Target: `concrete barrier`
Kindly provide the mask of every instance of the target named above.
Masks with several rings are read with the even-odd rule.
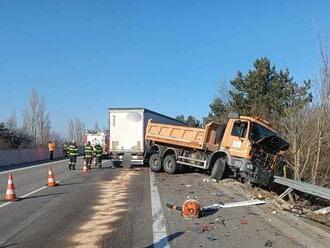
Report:
[[[3,166],[7,166],[20,164],[29,163],[46,160],[50,159],[49,158],[49,153],[48,149],[42,148],[37,148],[35,149],[20,149],[4,150],[0,150],[0,167]],[[59,158],[63,157],[62,150],[58,149],[54,151],[54,158]]]

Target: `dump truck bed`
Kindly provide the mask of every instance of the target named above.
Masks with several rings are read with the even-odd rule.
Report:
[[[146,133],[146,140],[167,144],[189,148],[196,149],[207,149],[213,151],[217,150],[220,146],[220,142],[222,137],[220,133],[224,131],[224,128],[218,123],[212,122],[205,126],[205,128],[196,128],[183,126],[160,124],[162,123],[154,123],[149,121],[147,126]]]

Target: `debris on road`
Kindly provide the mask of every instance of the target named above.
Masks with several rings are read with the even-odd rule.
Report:
[[[218,192],[213,192],[210,194],[215,196],[220,197],[224,196],[224,193],[220,191]]]
[[[272,247],[274,245],[274,241],[270,240],[267,240],[265,244],[264,243],[264,247]]]
[[[168,204],[167,202],[166,206],[171,209],[180,211],[182,212],[182,216],[186,218],[197,218],[203,216],[208,212],[214,212],[214,213],[221,208],[230,208],[235,207],[248,206],[264,204],[266,203],[265,201],[257,200],[253,200],[237,202],[222,204],[218,204],[218,203],[210,205],[205,207],[201,207],[198,201],[194,199],[188,199],[183,203],[182,207],[172,204]]]
[[[167,203],[166,202],[166,206],[171,209],[175,210],[182,211],[182,207],[180,206],[175,205]]]
[[[217,183],[217,180],[212,178],[211,179],[205,178],[204,177],[203,182],[210,183]]]
[[[241,225],[245,225],[249,223],[249,221],[245,219],[241,219],[240,222]]]
[[[209,206],[204,207],[203,206],[202,211],[214,210],[222,208],[228,208],[237,207],[246,206],[259,205],[267,203],[265,201],[257,200],[249,200],[247,201],[235,202],[231,203],[221,204],[213,204]]]
[[[208,240],[213,241],[217,240],[214,236],[213,234],[208,234],[207,237]]]

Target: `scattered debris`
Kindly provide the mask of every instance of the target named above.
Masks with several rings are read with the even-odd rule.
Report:
[[[215,196],[220,197],[224,196],[224,193],[220,191],[218,192],[212,192],[211,194]]]
[[[201,209],[200,205],[198,201],[193,199],[188,199],[183,203],[182,207],[176,205],[170,204],[167,203],[166,206],[171,209],[181,211],[184,218],[196,218],[200,217]]]
[[[182,212],[182,216],[186,218],[196,218],[207,215],[207,213],[213,212],[214,213],[221,208],[226,208],[237,207],[246,206],[257,205],[266,203],[265,201],[257,200],[253,200],[237,202],[222,204],[223,203],[219,204],[218,203],[210,205],[205,207],[201,207],[198,201],[194,199],[189,199],[189,198],[183,203],[182,207],[172,204],[168,204],[167,202],[166,206],[171,209],[180,211]]]
[[[208,240],[213,241],[217,240],[214,236],[213,234],[208,234],[207,237]]]
[[[241,225],[245,225],[249,223],[248,220],[244,219],[241,219],[240,222]]]
[[[224,219],[221,219],[221,221],[218,217],[216,220],[215,218],[215,222],[216,222],[220,225],[218,226],[222,226],[225,227],[225,223]]]
[[[267,240],[265,244],[264,243],[264,247],[272,247],[274,245],[274,241],[270,240]]]
[[[202,228],[200,232],[203,233],[207,231],[210,231],[209,227],[210,229],[209,225],[205,224],[204,225],[203,223]]]
[[[250,200],[246,201],[236,202],[231,203],[221,204],[213,204],[209,206],[205,207],[202,208],[202,212],[204,209],[204,211],[217,209],[224,208],[239,207],[244,206],[248,206],[264,204],[266,203],[265,201],[257,200]]]
[[[205,178],[204,177],[203,182],[210,183],[210,182],[213,183],[217,183],[217,180],[212,178],[211,179]]]
[[[263,195],[260,193],[258,193],[257,198],[261,200],[264,199]]]
[[[273,216],[274,215],[277,215],[278,214],[277,211],[273,210],[275,211],[272,211]]]

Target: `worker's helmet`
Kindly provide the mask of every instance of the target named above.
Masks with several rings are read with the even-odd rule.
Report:
[[[200,205],[198,201],[193,199],[189,199],[185,201],[182,206],[182,216],[186,218],[198,218],[200,214],[201,209]]]
[[[72,140],[72,143],[75,144],[77,142],[74,140]]]

